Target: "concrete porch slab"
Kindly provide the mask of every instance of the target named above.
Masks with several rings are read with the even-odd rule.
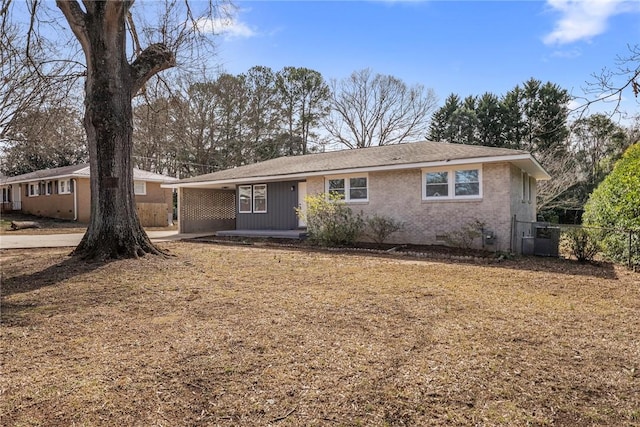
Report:
[[[216,236],[223,237],[252,237],[294,239],[303,239],[307,237],[307,232],[304,230],[223,230],[215,233]]]

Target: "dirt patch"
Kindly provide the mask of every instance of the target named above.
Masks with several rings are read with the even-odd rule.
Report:
[[[400,256],[264,247],[179,242],[161,244],[176,256],[166,260],[155,257],[98,264],[77,263],[67,256],[67,250],[0,251],[3,272],[1,334],[0,418],[4,425],[246,425],[250,426],[349,425],[540,425],[640,425],[640,345],[636,336],[640,326],[640,282],[638,275],[614,266],[605,276],[600,266],[581,266],[581,275],[544,260],[527,268],[515,261],[479,265],[463,262]]]

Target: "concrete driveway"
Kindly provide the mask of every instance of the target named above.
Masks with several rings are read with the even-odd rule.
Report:
[[[74,247],[78,245],[83,237],[84,233],[76,233],[72,234],[54,234],[32,235],[12,235],[8,234],[0,235],[0,249],[20,249],[37,248],[60,247]],[[152,231],[146,232],[153,242],[158,242],[188,239],[207,236],[212,233],[200,234],[180,234],[175,230],[167,231]]]

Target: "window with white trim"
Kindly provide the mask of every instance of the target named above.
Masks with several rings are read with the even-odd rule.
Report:
[[[253,186],[253,213],[267,213],[267,184],[259,184]]]
[[[146,182],[144,181],[134,181],[134,194],[137,195],[146,195]]]
[[[333,194],[340,197],[341,199],[345,199],[345,178],[339,179],[329,179],[327,182],[327,192]]]
[[[39,195],[40,193],[40,183],[29,183],[28,186],[28,196],[30,197],[34,197]]]
[[[368,175],[356,175],[354,176],[349,176],[331,177],[326,180],[326,192],[334,194],[348,202],[368,201]]]
[[[69,194],[73,191],[72,188],[72,182],[69,178],[65,180],[59,180],[58,183],[58,194]]]
[[[442,197],[447,198],[449,197],[449,180],[448,182],[449,173],[446,171],[439,172],[426,172],[425,177],[426,183],[425,194],[427,198],[438,198]]]
[[[464,169],[464,170],[455,170],[455,190],[454,197],[476,196],[480,196],[480,174],[479,169]]]
[[[252,189],[251,185],[242,185],[238,187],[239,212],[240,213],[252,213]]]
[[[53,181],[47,181],[45,185],[45,195],[49,195],[53,194]]]
[[[267,213],[267,184],[256,184],[254,185],[242,185],[238,186],[238,213]]]
[[[482,170],[479,165],[465,165],[454,168],[438,168],[423,170],[423,189],[422,196],[424,200],[465,199],[476,199],[482,197],[482,191],[481,180]]]

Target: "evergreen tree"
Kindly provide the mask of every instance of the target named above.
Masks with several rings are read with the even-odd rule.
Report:
[[[534,153],[550,150],[561,149],[568,136],[569,132],[567,125],[568,115],[568,105],[570,97],[567,91],[552,83],[548,82],[543,85],[541,81],[532,78],[524,83],[523,96],[523,103],[525,138],[520,147]]]
[[[502,106],[497,96],[487,92],[481,96],[478,101],[476,110],[477,124],[477,136],[479,145],[501,147],[505,146],[505,141],[502,139],[504,135],[503,128],[503,122],[502,117],[503,115]]]
[[[461,105],[460,99],[458,95],[452,93],[447,97],[443,106],[433,113],[429,128],[428,139],[439,142],[440,141],[453,141],[455,133],[453,132],[452,117]]]
[[[502,98],[500,102],[501,122],[501,128],[502,134],[500,139],[504,142],[502,144],[505,148],[520,149],[524,147],[525,124],[524,119],[524,93],[520,86],[516,85],[513,89],[507,92]]]
[[[464,100],[461,106],[456,110],[452,116],[452,125],[456,135],[449,141],[455,143],[478,145],[477,134],[477,129],[478,121],[476,113],[476,97],[472,96],[468,96]]]

